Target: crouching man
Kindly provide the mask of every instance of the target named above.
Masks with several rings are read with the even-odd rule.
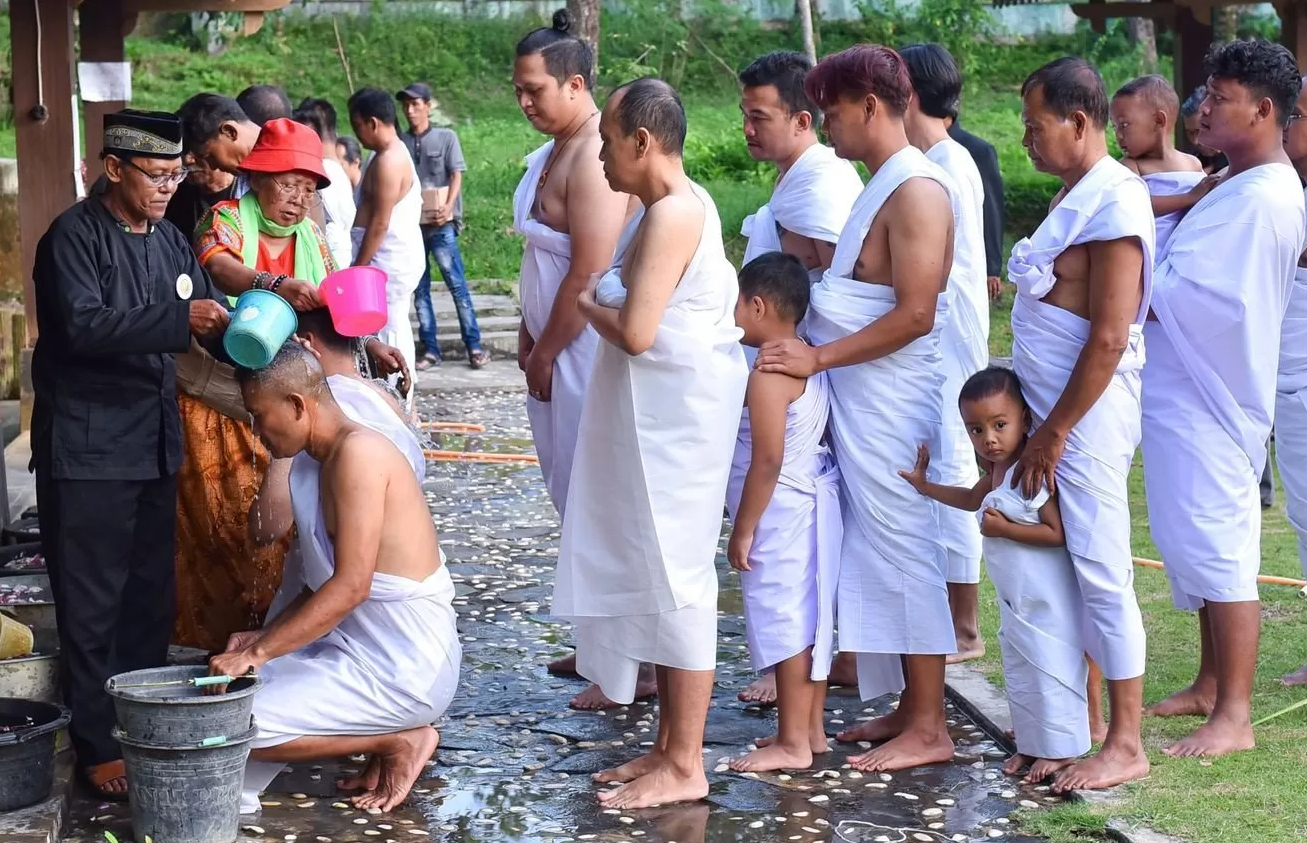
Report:
[[[250,763],[275,772],[284,764],[363,754],[371,756],[365,774],[341,787],[363,791],[353,799],[356,808],[391,810],[403,801],[437,747],[438,735],[431,725],[449,706],[458,682],[461,653],[452,605],[454,591],[421,488],[407,458],[384,436],[350,420],[334,398],[318,359],[301,345],[289,341],[266,369],[238,371],[243,397],[259,435],[275,459],[250,514],[251,538],[257,545],[274,541],[296,527],[306,588],[266,629],[234,635],[226,652],[210,660],[211,674],[238,676],[255,669],[265,684],[253,703],[258,730]]]

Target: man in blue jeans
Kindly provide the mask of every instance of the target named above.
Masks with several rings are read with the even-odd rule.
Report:
[[[396,94],[410,128],[403,138],[414,160],[423,192],[423,238],[453,298],[460,325],[461,336],[473,369],[482,368],[490,359],[480,345],[480,332],[456,239],[462,225],[461,177],[466,167],[457,136],[452,130],[432,126],[430,120],[432,90],[426,83],[415,82]],[[419,338],[416,368],[425,370],[439,365],[441,361],[431,294],[431,278],[429,262],[413,296],[419,323]]]

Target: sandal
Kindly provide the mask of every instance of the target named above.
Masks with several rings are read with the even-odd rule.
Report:
[[[416,361],[415,368],[420,371],[424,371],[441,366],[442,359],[430,353],[426,353]]]
[[[471,369],[480,369],[487,365],[490,361],[488,353],[480,349],[471,352],[469,356]]]
[[[120,759],[84,768],[83,774],[87,782],[97,793],[101,798],[112,801],[125,801],[129,798],[126,788],[126,771],[124,761]],[[107,788],[110,783],[121,779],[124,785],[123,790],[111,790]]]

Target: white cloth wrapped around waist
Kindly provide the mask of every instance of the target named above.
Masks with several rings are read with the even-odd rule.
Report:
[[[1177,171],[1146,174],[1142,176],[1151,196],[1168,197],[1187,193],[1206,177],[1206,173],[1201,171]],[[1172,232],[1184,215],[1184,211],[1178,211],[1155,217],[1155,254],[1159,256],[1164,253]]]
[[[415,224],[416,234],[396,241],[396,236],[389,233],[369,264],[384,271],[387,275],[386,293],[388,302],[398,301],[413,294],[417,287],[426,268],[426,250],[422,241],[420,227]],[[366,229],[362,227],[353,227],[350,232],[353,252],[357,256],[362,244]]]
[[[1086,697],[1087,664],[1081,639],[1081,598],[1072,561],[1065,547],[1037,547],[1002,538],[984,538],[985,562],[997,593],[1001,622],[999,633],[1006,689],[1018,751],[1031,757],[1055,759],[1077,757],[1091,748]],[[1016,524],[1029,525],[1041,524],[1040,510],[1050,498],[1045,486],[1030,501],[1010,485],[1013,469],[1009,469],[999,484],[984,499],[978,518],[991,507]]]
[[[1277,385],[1277,390],[1281,392],[1294,392],[1307,388],[1307,267],[1296,267],[1293,283],[1282,323]]]
[[[829,390],[824,373],[809,378],[803,395],[788,407],[783,462],[773,495],[757,526],[749,559],[750,571],[740,573],[751,662],[755,670],[766,670],[812,646],[812,679],[825,680],[833,654],[835,600],[843,528],[839,499],[839,472],[822,441],[829,413]],[[752,433],[748,409],[744,409],[727,491],[727,506],[734,522],[752,458]]]

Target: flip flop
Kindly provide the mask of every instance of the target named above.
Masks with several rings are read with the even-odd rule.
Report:
[[[128,794],[126,790],[118,791],[107,790],[106,785],[110,782],[120,778],[126,781],[126,771],[124,761],[120,759],[84,768],[83,774],[88,784],[98,793],[101,798],[112,801],[128,801]]]
[[[483,368],[490,360],[489,354],[483,350],[479,349],[470,353],[469,358],[471,368],[476,369]]]

